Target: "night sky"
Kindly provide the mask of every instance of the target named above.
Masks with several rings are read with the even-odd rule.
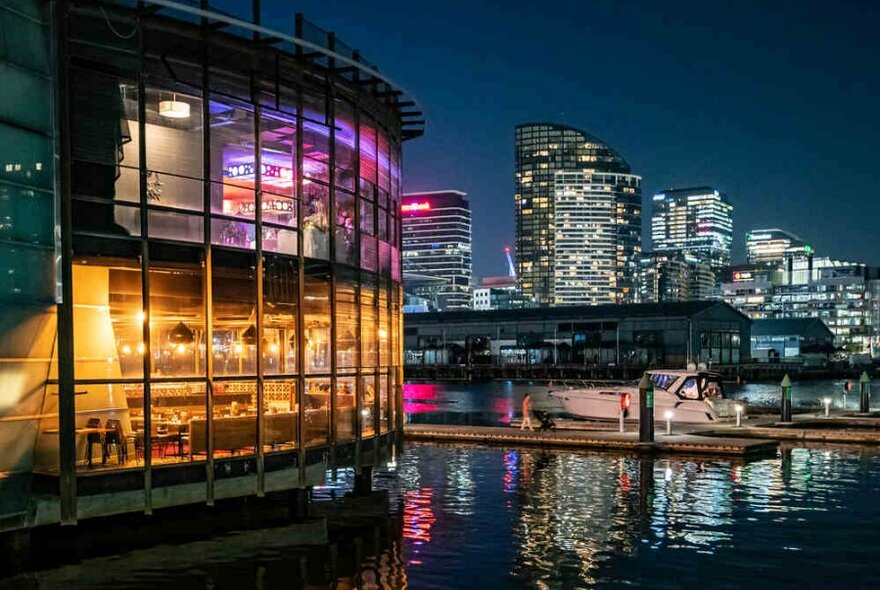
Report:
[[[631,2],[618,0],[550,2],[444,0],[440,2],[319,0],[291,2],[263,0],[273,28],[284,28],[294,9],[359,50],[419,100],[427,116],[427,135],[404,145],[406,190],[460,189],[469,193],[474,217],[474,273],[479,276],[505,273],[502,246],[513,243],[513,132],[515,124],[531,121],[562,122],[595,134],[621,153],[643,178],[644,228],[649,226],[651,195],[665,187],[710,184],[729,194],[734,206],[734,261],[744,259],[744,232],[755,227],[783,227],[812,243],[819,254],[880,264],[876,238],[880,230],[878,143],[880,129],[880,2],[753,1],[723,2]]]

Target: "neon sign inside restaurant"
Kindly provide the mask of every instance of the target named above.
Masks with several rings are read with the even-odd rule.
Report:
[[[401,212],[415,212],[429,210],[432,208],[429,202],[412,202],[414,203],[405,204],[401,205]]]

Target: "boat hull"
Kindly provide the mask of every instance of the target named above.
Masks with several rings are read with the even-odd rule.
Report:
[[[575,389],[552,392],[552,396],[562,403],[567,413],[577,418],[611,420],[618,420],[621,408],[621,398],[623,394],[629,394],[630,404],[626,415],[626,419],[637,419],[639,415],[639,395],[637,389],[626,388],[612,391],[585,389]],[[670,409],[673,413],[671,420],[676,423],[709,423],[717,420],[717,415],[711,403],[705,400],[695,400],[681,399],[674,395],[662,390],[654,390],[654,416],[657,421],[666,420],[666,412]]]

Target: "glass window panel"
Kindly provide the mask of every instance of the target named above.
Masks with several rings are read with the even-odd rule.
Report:
[[[151,450],[152,460],[155,464],[174,463],[181,461],[204,460],[207,454],[206,423],[206,384],[202,382],[183,382],[179,383],[151,383],[151,433],[152,443]],[[139,431],[142,440],[144,429],[143,419],[136,423],[133,417],[133,423]],[[143,389],[138,386],[134,393],[139,393],[142,404]]]
[[[146,182],[147,198],[148,204],[152,204],[196,211],[203,211],[204,195],[204,184],[202,180],[169,174],[162,172],[149,170],[147,174]]]
[[[181,246],[163,245],[151,245],[150,288],[150,307],[149,311],[152,363],[152,375],[157,376],[192,376],[205,374],[205,304],[203,296],[202,251]]]
[[[297,203],[295,199],[285,196],[264,192],[261,197],[263,222],[294,227],[297,225]]]
[[[307,157],[303,157],[303,174],[304,178],[329,183],[330,181],[329,162],[325,160],[319,160]]]
[[[304,181],[303,190],[303,197],[304,217],[303,221],[304,241],[304,256],[326,260],[329,259],[329,222],[328,218],[329,188],[325,185]]]
[[[135,378],[143,376],[143,324],[145,316],[141,294],[141,271],[137,260],[102,260],[98,258],[90,258],[72,266],[73,280],[74,344],[75,374],[78,379],[104,379]]]
[[[376,367],[378,360],[377,321],[375,304],[376,300],[376,288],[375,277],[364,276],[362,280],[361,293],[361,342],[362,346],[361,359],[361,365],[365,367]]]
[[[212,243],[217,245],[247,249],[254,249],[256,245],[255,242],[255,227],[253,223],[240,222],[216,218],[212,218],[211,223],[211,231]]]
[[[353,369],[357,367],[358,355],[358,332],[357,285],[357,277],[355,273],[346,273],[338,269],[336,284],[336,311],[334,319],[336,323],[336,355],[337,369]]]
[[[376,234],[375,215],[375,205],[369,202],[361,200],[360,203],[360,222],[362,234],[372,236]]]
[[[112,76],[75,68],[70,75],[71,91],[70,95],[71,175],[71,191],[74,195],[139,202],[139,156],[137,139],[138,133],[138,92],[136,83]]]
[[[145,97],[147,114],[146,135],[147,169],[158,174],[158,183],[167,174],[198,179],[204,178],[202,101],[198,97],[148,86]],[[172,194],[163,194],[162,205],[191,208],[185,203],[175,202]],[[191,204],[200,209],[203,202],[200,198]]]
[[[212,211],[218,214],[253,219],[255,216],[256,198],[256,194],[253,188],[236,185],[224,184],[213,182],[211,184],[211,195]]]
[[[135,468],[142,465],[142,458],[137,455],[132,415],[123,385],[106,383],[76,384],[76,430],[75,439],[77,468],[88,470],[100,467],[111,468]],[[142,412],[142,396],[141,404],[137,411]]]
[[[400,197],[400,180],[399,157],[399,151],[392,141],[389,152],[390,154],[390,164],[391,194],[392,200],[395,204],[399,203]]]
[[[215,376],[234,375],[255,375],[259,339],[256,327],[256,279],[255,258],[253,254],[227,251],[215,248],[212,258],[212,335],[213,367]]]
[[[393,280],[399,282],[401,279],[401,266],[400,253],[397,248],[392,248],[391,255],[391,276]]]
[[[292,380],[286,380],[271,379],[264,382],[263,401],[264,399],[263,440],[265,451],[281,451],[296,448],[298,438],[297,434],[298,422],[298,406],[296,398],[296,382]]]
[[[215,458],[255,453],[257,441],[256,381],[224,381],[220,380],[213,383],[213,408],[212,439]]]
[[[253,189],[256,176],[255,165],[255,133],[254,114],[249,108],[231,101],[211,100],[210,105],[211,134],[211,180],[217,182]],[[221,212],[222,208],[212,201],[212,211]]]
[[[262,227],[263,250],[293,256],[297,254],[298,248],[296,231],[267,226]]]
[[[344,101],[337,101],[335,109],[335,180],[337,188],[342,188],[353,192],[355,188],[356,136],[356,127],[354,105]]]
[[[385,242],[379,242],[379,271],[382,276],[388,277],[391,273],[391,246]]]
[[[316,446],[327,444],[329,440],[330,396],[330,380],[326,378],[311,378],[306,380],[304,400],[305,411],[304,420],[305,424],[304,437],[306,446]]]
[[[298,373],[296,361],[297,340],[296,333],[298,310],[298,273],[296,259],[265,255],[263,267],[263,327],[266,343],[263,350],[264,358],[264,371],[267,375],[280,373],[293,374]]]
[[[361,431],[361,435],[364,439],[375,435],[375,407],[376,375],[365,375],[361,377],[361,405],[360,409]]]
[[[376,271],[378,270],[378,245],[377,238],[373,236],[362,235],[360,242],[360,253],[361,268],[365,270]]]
[[[330,350],[330,294],[329,273],[325,267],[320,266],[312,269],[307,268],[306,277],[304,307],[304,320],[306,352],[305,360],[306,368],[306,373],[328,373],[331,368]]]
[[[387,242],[388,240],[388,214],[386,209],[379,208],[377,215],[377,234],[380,240]]]
[[[356,377],[338,377],[336,391],[336,416],[335,420],[336,428],[336,440],[339,442],[348,442],[354,440],[356,432]]]
[[[203,217],[175,212],[149,210],[149,237],[200,243],[204,241]]]
[[[353,195],[341,190],[337,190],[335,196],[336,201],[335,210],[336,221],[335,225],[336,261],[353,265],[357,264],[357,247],[355,235],[355,200]]]
[[[305,119],[321,124],[327,124],[327,104],[324,95],[317,95],[306,92],[301,93],[303,105],[303,115]]]
[[[360,150],[360,175],[362,179],[375,184],[377,180],[377,136],[375,126],[372,122],[367,120],[360,124],[360,136],[359,140]]]
[[[390,190],[390,166],[389,145],[387,137],[385,133],[380,131],[378,134],[378,141],[377,145],[378,149],[377,159],[378,167],[378,187],[382,190],[386,191]]]
[[[387,291],[386,287],[380,287],[379,314],[378,313],[379,360],[380,366],[388,366],[390,362],[390,345],[391,341],[390,336],[390,315],[388,310]]]
[[[387,374],[380,374],[379,379],[379,417],[380,433],[387,433],[389,429],[389,381]]]
[[[263,193],[263,208],[264,220],[287,225],[295,225],[295,207],[279,209],[275,207],[267,207],[265,203],[276,202],[284,202],[279,196],[289,197],[291,201],[295,196],[296,170],[296,122],[293,117],[286,117],[280,114],[276,116],[261,115],[261,189]],[[293,212],[294,216],[287,219],[281,219],[281,215]],[[270,198],[264,193],[273,193]]]

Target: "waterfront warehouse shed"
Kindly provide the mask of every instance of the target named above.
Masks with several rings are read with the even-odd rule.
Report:
[[[784,319],[767,319],[755,320],[752,325],[751,336],[751,356],[760,360],[777,359],[789,359],[806,355],[821,355],[826,356],[834,351],[834,334],[823,321],[817,318],[788,318]]]
[[[750,319],[726,303],[715,301],[696,301],[649,304],[610,305],[480,311],[464,311],[406,314],[404,322],[405,363],[409,365],[472,365],[481,364],[508,365],[563,364],[589,366],[629,366],[633,367],[684,366],[689,362],[703,362],[714,365],[736,364],[749,358]]]

